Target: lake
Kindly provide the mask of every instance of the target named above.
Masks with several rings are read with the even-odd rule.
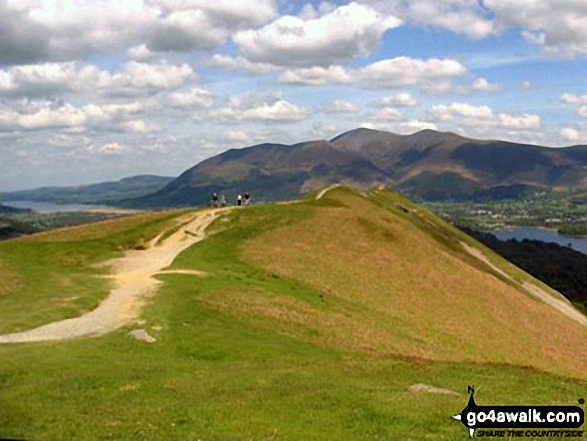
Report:
[[[516,239],[520,241],[524,239],[536,240],[546,242],[553,242],[563,246],[567,246],[571,244],[571,248],[582,253],[587,255],[587,238],[583,237],[579,238],[566,236],[560,234],[555,230],[525,227],[519,227],[509,230],[500,230],[488,231],[495,235],[498,239],[503,240]]]
[[[40,213],[59,212],[69,212],[82,211],[98,207],[94,205],[78,204],[56,204],[48,202],[39,202],[27,200],[22,200],[20,201],[11,201],[3,202],[3,205],[17,208],[30,209]]]

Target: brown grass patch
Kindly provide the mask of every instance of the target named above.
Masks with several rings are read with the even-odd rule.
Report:
[[[327,314],[305,311],[300,314],[307,320],[313,315],[329,322],[323,325],[314,320],[310,324],[344,346],[360,348],[364,344],[379,352],[445,360],[501,363],[535,367],[547,371],[587,378],[587,329],[572,321],[555,309],[531,297],[487,272],[470,265],[468,258],[442,244],[399,215],[389,222],[389,213],[363,198],[344,193],[335,197],[354,208],[320,208],[314,217],[294,225],[271,231],[247,243],[243,253],[245,259],[279,275],[290,277],[358,306],[368,313],[361,314],[347,311]],[[280,305],[278,319],[302,323],[292,305]],[[276,318],[277,310],[270,308],[263,312]],[[327,332],[331,325],[336,333]]]
[[[25,282],[23,277],[6,262],[0,258],[0,296],[9,295],[19,291],[25,286]]]
[[[35,241],[39,240],[46,241],[53,241],[90,240],[104,238],[133,228],[138,227],[146,222],[164,218],[174,213],[178,213],[184,210],[171,210],[160,212],[151,212],[143,213],[126,217],[106,220],[90,224],[64,228],[38,233],[16,239],[26,241]]]

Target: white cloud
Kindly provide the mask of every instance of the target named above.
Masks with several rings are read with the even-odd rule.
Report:
[[[522,89],[527,90],[528,90],[534,87],[535,85],[533,82],[529,81],[525,80],[527,81],[523,81],[521,84]]]
[[[269,72],[276,69],[276,66],[269,63],[252,62],[241,56],[232,57],[232,56],[221,54],[216,54],[204,61],[207,66],[214,67],[226,70],[244,70],[253,74],[260,74]]]
[[[439,84],[447,83],[454,77],[464,76],[467,72],[466,68],[456,60],[431,58],[426,60],[416,59],[404,56],[400,57],[378,61],[358,70],[357,73],[359,80],[364,86],[375,88],[379,87],[384,88],[419,86],[430,89],[437,88]]]
[[[0,130],[12,130],[21,129],[28,130],[67,129],[74,133],[79,133],[88,128],[98,129],[107,128],[115,130],[142,132],[153,130],[145,128],[148,127],[136,121],[129,124],[128,120],[143,111],[144,107],[139,101],[125,103],[103,104],[88,104],[79,108],[69,103],[56,103],[48,101],[27,102],[22,109],[17,110],[7,107],[0,108]],[[145,130],[141,130],[144,126]]]
[[[587,117],[587,106],[581,106],[579,109],[579,115],[583,117]]]
[[[112,142],[103,145],[97,150],[101,153],[108,154],[118,154],[122,153],[128,149],[123,145],[117,142]]]
[[[582,0],[485,0],[485,4],[495,15],[496,25],[500,28],[520,28],[524,30],[523,35],[531,42],[544,46],[547,50],[568,55],[581,54],[587,54],[587,4]]]
[[[329,84],[345,83],[349,83],[353,81],[353,72],[346,69],[341,66],[330,66],[326,68],[317,66],[313,67],[296,69],[290,69],[285,71],[278,77],[278,81],[282,83],[310,85],[317,86]]]
[[[248,103],[235,97],[229,106],[211,110],[205,113],[205,117],[220,121],[263,121],[286,122],[291,122],[303,120],[307,117],[307,111],[293,104],[280,98],[268,102],[256,103]],[[197,119],[202,119],[202,115],[198,114],[193,116]]]
[[[567,93],[565,93],[560,96],[561,101],[567,104],[587,104],[587,95],[578,95]]]
[[[30,98],[64,94],[70,92],[89,95],[98,95],[102,94],[113,95],[121,94],[134,95],[160,90],[176,88],[195,77],[193,70],[188,64],[175,65],[164,63],[155,64],[130,61],[124,65],[120,72],[113,74],[90,64],[81,64],[73,62],[57,63],[47,63],[23,66],[16,66],[6,70],[0,70],[0,95],[16,97],[25,96]]]
[[[389,121],[385,122],[379,121],[366,121],[360,124],[361,127],[377,130],[388,131],[399,134],[412,134],[419,131],[428,129],[429,130],[436,130],[438,129],[437,125],[431,122],[414,119],[415,120],[401,121]]]
[[[223,134],[223,136],[226,140],[233,141],[239,141],[241,142],[246,141],[249,139],[249,135],[245,132],[241,130],[229,130]]]
[[[560,132],[561,137],[568,141],[575,143],[587,143],[587,133],[578,130],[570,127],[564,127]]]
[[[95,1],[85,0],[70,1],[49,0],[45,1],[0,1],[0,27],[3,31],[3,36],[0,40],[0,63],[28,63],[42,61],[59,61],[83,58],[93,53],[125,51],[131,48],[144,46],[147,50],[155,52],[168,51],[182,52],[194,50],[215,48],[222,44],[231,32],[260,26],[276,16],[277,10],[275,0],[260,0],[253,2],[242,0],[217,0],[213,1],[197,0],[174,1],[158,0],[149,1],[135,0],[121,2],[110,0]]]
[[[121,74],[128,84],[140,88],[168,89],[178,87],[188,80],[193,77],[194,73],[191,67],[187,64],[176,65],[162,64],[153,64],[130,61],[125,66]]]
[[[464,34],[476,39],[486,37],[494,31],[494,23],[487,17],[487,13],[479,4],[479,0],[412,0],[408,1],[402,0],[363,0],[363,2],[374,6],[380,10],[395,14],[405,20],[418,24],[428,25],[445,28],[453,32]]]
[[[429,111],[432,116],[440,121],[453,121],[459,125],[482,128],[495,127],[518,130],[536,130],[540,128],[541,122],[539,115],[527,114],[521,114],[495,113],[489,106],[476,106],[465,103],[453,103],[449,106],[441,104],[431,107]]]
[[[391,121],[400,120],[402,116],[402,112],[396,108],[390,107],[385,107],[368,116],[368,121],[375,121],[379,122],[384,121]]]
[[[122,126],[126,131],[136,133],[152,133],[161,131],[161,127],[157,125],[153,124],[148,124],[143,120],[140,119],[128,121],[122,124]]]
[[[383,97],[380,101],[380,105],[384,106],[399,107],[413,107],[418,105],[417,99],[407,92],[403,92],[392,96]]]
[[[341,100],[334,100],[334,101],[324,106],[323,106],[322,110],[327,113],[353,113],[357,112],[359,108],[355,103],[347,101]]]
[[[327,68],[316,67],[286,70],[283,74],[278,77],[278,82],[311,85],[316,86],[330,84],[358,83],[362,88],[389,88],[420,87],[431,92],[442,93],[452,91],[453,87],[451,80],[457,77],[461,77],[467,74],[467,69],[457,61],[449,59],[439,59],[433,58],[425,60],[406,57],[396,57],[396,58],[381,60],[358,69],[347,69],[341,66],[331,66]]]
[[[496,84],[490,82],[483,78],[477,78],[473,83],[471,87],[472,89],[476,91],[491,92],[498,92],[502,90],[502,87]]]
[[[301,17],[284,16],[257,30],[248,30],[239,32],[234,35],[233,40],[239,47],[242,55],[251,61],[267,63],[279,66],[301,67],[318,66],[326,67],[339,62],[352,60],[358,55],[368,55],[376,49],[383,34],[388,30],[400,25],[401,21],[391,15],[382,14],[369,7],[355,3],[351,3],[325,12],[318,16],[306,13]]]
[[[540,128],[541,121],[539,116],[534,114],[529,114],[515,115],[504,113],[500,113],[498,116],[500,125],[505,128],[520,130],[534,130]]]
[[[172,105],[178,107],[190,107],[188,106],[208,108],[212,106],[214,102],[214,97],[212,93],[205,89],[195,87],[185,92],[174,92],[169,95],[169,100]]]
[[[154,53],[144,44],[131,47],[127,52],[127,54],[131,59],[138,60],[144,60],[150,58],[154,56]]]
[[[406,20],[418,24],[445,28],[453,32],[465,34],[472,38],[482,38],[512,29],[520,30],[523,37],[529,41],[544,47],[548,51],[568,55],[587,54],[587,5],[584,0],[485,0],[481,2],[477,0],[384,0],[363,0],[363,2],[388,13],[393,13]]]

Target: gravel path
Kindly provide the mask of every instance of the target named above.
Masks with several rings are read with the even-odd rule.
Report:
[[[559,311],[571,319],[587,327],[587,317],[577,310],[573,306],[566,298],[559,293],[560,298],[555,297],[531,282],[525,281],[521,286],[528,292]],[[478,249],[468,245],[464,242],[461,242],[462,247],[471,255],[482,261],[497,272],[514,283],[519,284],[518,282],[501,269],[495,265]]]
[[[0,336],[0,343],[30,342],[67,339],[92,335],[101,335],[121,327],[138,317],[144,298],[153,295],[161,282],[153,277],[158,273],[169,273],[170,271],[160,271],[171,264],[177,255],[190,246],[204,239],[206,227],[210,225],[224,209],[199,211],[190,222],[171,235],[160,244],[155,246],[161,235],[152,240],[146,250],[130,250],[122,257],[105,263],[112,268],[113,288],[109,296],[94,310],[76,318],[63,320],[26,331]],[[197,271],[185,272],[199,276]]]

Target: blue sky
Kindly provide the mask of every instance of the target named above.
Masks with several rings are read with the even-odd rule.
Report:
[[[282,0],[164,0],[115,2],[106,0],[0,1],[0,26],[5,34],[0,42],[0,186],[3,191],[50,185],[70,185],[91,183],[145,173],[175,176],[201,160],[231,148],[240,148],[263,142],[295,143],[313,139],[327,139],[361,126],[407,134],[428,128],[483,139],[499,139],[558,147],[587,143],[587,6],[584,0],[367,0],[328,2],[293,2]]]

